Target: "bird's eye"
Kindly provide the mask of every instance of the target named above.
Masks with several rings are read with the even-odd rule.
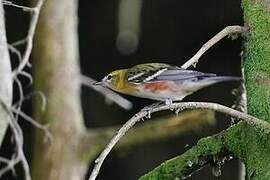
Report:
[[[107,78],[107,80],[111,80],[112,79],[112,75],[108,75]]]

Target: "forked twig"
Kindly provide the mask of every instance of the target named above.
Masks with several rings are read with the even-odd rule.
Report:
[[[195,55],[186,62],[181,66],[184,69],[186,69],[191,66],[191,65],[196,66],[200,57],[210,48],[219,41],[225,37],[231,35],[236,34],[243,33],[247,31],[247,28],[242,26],[235,25],[233,26],[228,26],[226,27],[221,31],[204,44]]]
[[[13,134],[16,146],[15,151],[11,159],[0,158],[0,161],[6,164],[0,171],[0,178],[8,171],[14,172],[14,166],[20,162],[22,163],[22,167],[24,171],[24,175],[26,180],[31,180],[30,170],[29,165],[23,151],[23,133],[21,128],[18,123],[18,116],[22,117],[31,123],[35,126],[43,130],[48,137],[50,137],[50,134],[45,126],[41,125],[35,121],[30,117],[21,111],[21,106],[24,99],[23,87],[19,79],[18,80],[18,75],[22,75],[28,78],[31,84],[32,79],[31,75],[24,71],[25,66],[30,65],[29,60],[30,55],[32,51],[33,43],[33,39],[37,23],[41,8],[45,0],[37,0],[37,3],[35,7],[28,7],[16,4],[8,0],[4,0],[1,2],[5,5],[10,6],[17,8],[30,12],[32,16],[30,20],[29,30],[26,37],[22,40],[16,42],[8,46],[11,53],[15,53],[19,60],[19,66],[13,70],[12,75],[13,81],[18,85],[19,95],[19,99],[18,103],[11,107],[7,105],[4,101],[0,100],[0,104],[7,114],[9,118],[8,118],[8,123]],[[26,43],[26,47],[22,56],[21,52],[14,46],[20,45]]]
[[[32,8],[33,10],[32,18],[31,19],[29,29],[26,38],[22,40],[26,43],[26,49],[24,53],[21,61],[18,67],[12,72],[14,78],[18,74],[22,71],[29,61],[29,58],[32,51],[33,43],[33,39],[35,31],[37,25],[38,19],[40,12],[40,10],[45,0],[38,0],[36,6]]]

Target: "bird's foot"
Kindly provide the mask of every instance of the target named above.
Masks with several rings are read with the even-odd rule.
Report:
[[[171,111],[172,110],[173,112],[174,108],[172,106],[173,102],[172,99],[168,98],[165,100],[165,105],[168,105]]]
[[[147,112],[146,118],[147,117],[149,120],[151,118],[151,114],[153,111],[153,109],[157,107],[163,103],[164,102],[158,102],[156,103],[155,103],[149,106],[144,107],[141,111],[143,111]]]

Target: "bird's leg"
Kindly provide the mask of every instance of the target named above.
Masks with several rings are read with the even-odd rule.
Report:
[[[165,101],[165,104],[169,106],[170,108],[170,110],[174,110],[172,107],[173,102],[171,98],[167,98]]]
[[[172,103],[172,99],[168,98],[165,100],[165,104],[167,105],[171,105]]]
[[[153,104],[152,104],[149,106],[144,107],[141,111],[146,111],[147,113],[147,118],[151,118],[151,114],[153,110],[153,109],[157,107],[163,103],[164,102],[160,101],[158,102],[157,102]]]
[[[144,107],[141,111],[145,111],[147,112],[147,116],[145,117],[150,118],[151,118],[151,114],[154,108],[155,108],[164,103],[170,107],[170,110],[174,111],[172,110],[174,110],[171,106],[173,102],[171,98],[168,98],[164,101],[160,101],[153,104],[149,106]]]

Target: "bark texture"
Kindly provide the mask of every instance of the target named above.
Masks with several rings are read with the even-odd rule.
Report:
[[[44,124],[48,124],[53,137],[53,142],[43,143],[43,134],[37,131],[35,136],[33,153],[32,174],[33,179],[46,180],[63,180],[61,179],[79,180],[83,179],[83,176],[86,171],[86,162],[82,163],[78,157],[80,137],[84,130],[81,108],[80,97],[80,70],[78,60],[77,23],[77,0],[47,0],[44,4],[40,16],[40,20],[38,25],[35,39],[34,56],[34,86],[35,90],[42,91],[45,95],[47,99],[47,106],[45,112],[40,112],[39,108],[39,102],[35,101],[34,109],[34,115],[37,120]]]

